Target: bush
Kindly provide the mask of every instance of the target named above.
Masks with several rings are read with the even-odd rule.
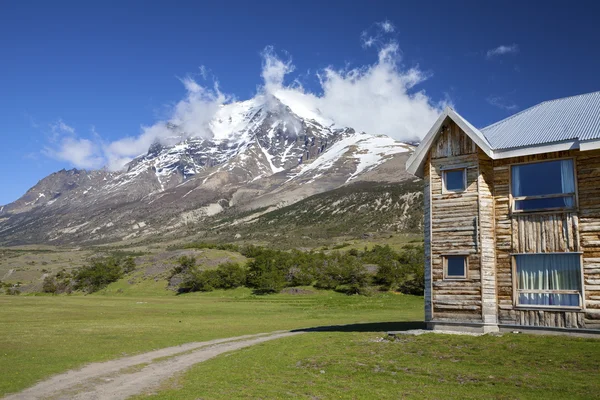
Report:
[[[324,267],[320,272],[319,277],[315,286],[318,288],[331,289],[349,294],[357,294],[369,285],[369,277],[366,269],[359,259],[348,254],[333,253],[328,258]]]
[[[187,273],[193,270],[196,266],[196,261],[195,257],[191,256],[182,256],[176,261],[180,264],[172,269],[170,278],[171,277],[175,275],[183,273]]]
[[[89,293],[92,293],[105,287],[109,284],[118,280],[123,276],[123,269],[119,261],[112,257],[107,258],[97,258],[92,260],[89,265],[79,268],[74,275],[76,290],[83,290]]]
[[[136,263],[134,258],[130,256],[130,257],[125,258],[122,263],[122,266],[124,274],[128,274],[134,271],[136,267]]]
[[[231,289],[239,287],[244,286],[246,282],[246,270],[236,263],[228,262],[229,263],[220,264],[217,269],[218,280],[217,284],[218,288],[227,289]]]
[[[246,281],[246,271],[242,267],[235,263],[230,262],[218,265],[217,269],[211,270],[200,271],[196,265],[188,262],[184,271],[179,273],[184,275],[183,281],[178,288],[178,293],[185,293],[201,291],[205,292],[217,289],[233,289],[244,285]],[[180,264],[179,269],[182,267]]]
[[[54,278],[50,276],[46,276],[44,279],[42,289],[43,293],[47,293],[56,294],[57,290],[57,286]]]
[[[5,292],[6,290],[6,294],[11,295],[20,295],[21,293],[18,283],[17,285],[13,285],[6,287]]]
[[[261,294],[274,293],[278,292],[286,286],[286,274],[289,270],[285,258],[281,256],[280,252],[270,251],[264,251],[258,255],[255,259],[248,262],[248,271],[247,282],[249,287],[253,288],[256,294]]]
[[[178,293],[185,293],[201,291],[206,292],[214,290],[217,285],[219,279],[218,274],[215,270],[199,271],[196,266],[194,269],[187,272],[183,282],[179,286]]]
[[[403,282],[401,282],[398,289],[402,292],[407,294],[422,295],[424,294],[424,286],[425,282],[424,269],[424,265],[425,261],[424,256],[424,250],[423,246],[408,245],[403,248],[400,259],[400,263],[405,267],[406,273]]]

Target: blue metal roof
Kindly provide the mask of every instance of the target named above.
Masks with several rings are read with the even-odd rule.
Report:
[[[492,149],[497,150],[533,146],[575,140],[583,141],[600,139],[600,91],[591,93],[558,99],[544,102],[516,114],[482,129],[480,131],[490,144]]]

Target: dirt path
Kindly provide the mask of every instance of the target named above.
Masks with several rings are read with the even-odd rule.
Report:
[[[251,335],[201,342],[190,343],[179,346],[171,347],[138,355],[100,363],[90,364],[78,370],[74,370],[55,376],[19,393],[7,396],[4,400],[57,399],[97,400],[104,399],[125,399],[131,396],[152,391],[159,387],[161,383],[175,374],[183,371],[198,363],[202,362],[226,352],[240,349],[271,340],[301,334],[302,332],[279,331],[270,333]]]

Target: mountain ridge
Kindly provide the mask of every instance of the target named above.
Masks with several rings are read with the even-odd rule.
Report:
[[[45,177],[16,201],[0,208],[0,244],[49,243],[79,243],[124,240],[174,232],[191,222],[199,223],[230,208],[245,211],[271,206],[282,207],[316,194],[332,190],[362,179],[398,182],[411,178],[404,172],[403,162],[393,160],[405,159],[414,147],[385,136],[360,133],[349,127],[340,127],[319,115],[318,111],[295,104],[295,110],[274,96],[263,95],[247,101],[231,103],[220,107],[210,124],[211,137],[198,137],[174,124],[166,126],[173,133],[163,141],[152,144],[146,153],[134,158],[123,171],[64,169]],[[386,170],[385,163],[395,164],[391,171]]]

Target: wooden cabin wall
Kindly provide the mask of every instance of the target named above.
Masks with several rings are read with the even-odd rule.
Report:
[[[431,290],[432,286],[431,271],[431,200],[430,177],[430,168],[425,168],[424,171],[424,251],[425,255],[424,288],[424,293],[425,321],[431,321],[433,316],[432,311],[432,295]],[[428,158],[425,165],[430,166],[430,159]]]
[[[576,150],[494,160],[485,155],[465,133],[453,122],[447,120],[446,127],[432,146],[425,168],[425,186],[426,320],[482,322],[531,326],[600,329],[600,150],[583,152]],[[512,253],[542,253],[546,252],[583,252],[584,310],[532,309],[515,307],[513,296],[513,276]],[[575,160],[579,208],[573,212],[517,213],[513,215],[510,210],[510,164],[558,159],[573,156]],[[443,255],[468,253],[468,280],[443,280]],[[442,193],[442,170],[454,167],[467,167],[467,190],[463,193]]]
[[[576,159],[576,164],[579,205],[579,230],[581,249],[583,253],[583,265],[585,305],[584,322],[586,328],[595,329],[600,329],[600,150],[578,152]]]
[[[581,199],[589,194],[581,191],[582,177],[579,172],[581,168],[580,152],[564,151],[499,160],[493,162],[496,244],[496,264],[499,323],[534,326],[584,328],[588,326],[586,314],[582,312],[517,309],[514,305],[513,292],[513,270],[511,253],[584,252],[584,271],[586,270],[585,245],[582,249],[580,236],[583,231],[577,212],[567,212],[523,213],[510,215],[510,164],[541,161],[575,156],[578,180],[580,211],[583,205]],[[596,194],[598,213],[600,218],[600,198]],[[588,172],[600,175],[600,159],[597,170]],[[600,267],[600,240],[598,240],[598,259]],[[584,287],[586,293],[586,308],[588,293],[587,295],[587,283]],[[596,233],[600,233],[600,223]]]
[[[479,197],[478,201],[479,207],[479,228],[481,264],[482,317],[484,323],[497,324],[498,320],[497,309],[496,270],[495,266],[496,262],[496,253],[494,201],[493,192],[493,160],[482,151],[478,149],[478,162],[479,168],[478,189]]]
[[[440,134],[432,149],[428,163],[429,187],[431,195],[430,204],[431,231],[430,256],[432,283],[431,295],[433,319],[439,321],[459,321],[482,322],[481,263],[479,252],[478,222],[479,200],[478,186],[479,176],[479,163],[477,147],[457,125],[450,121],[446,125],[446,129]],[[443,255],[468,253],[468,278],[464,280],[443,280]],[[442,194],[442,168],[452,168],[453,166],[467,168],[467,192]]]

